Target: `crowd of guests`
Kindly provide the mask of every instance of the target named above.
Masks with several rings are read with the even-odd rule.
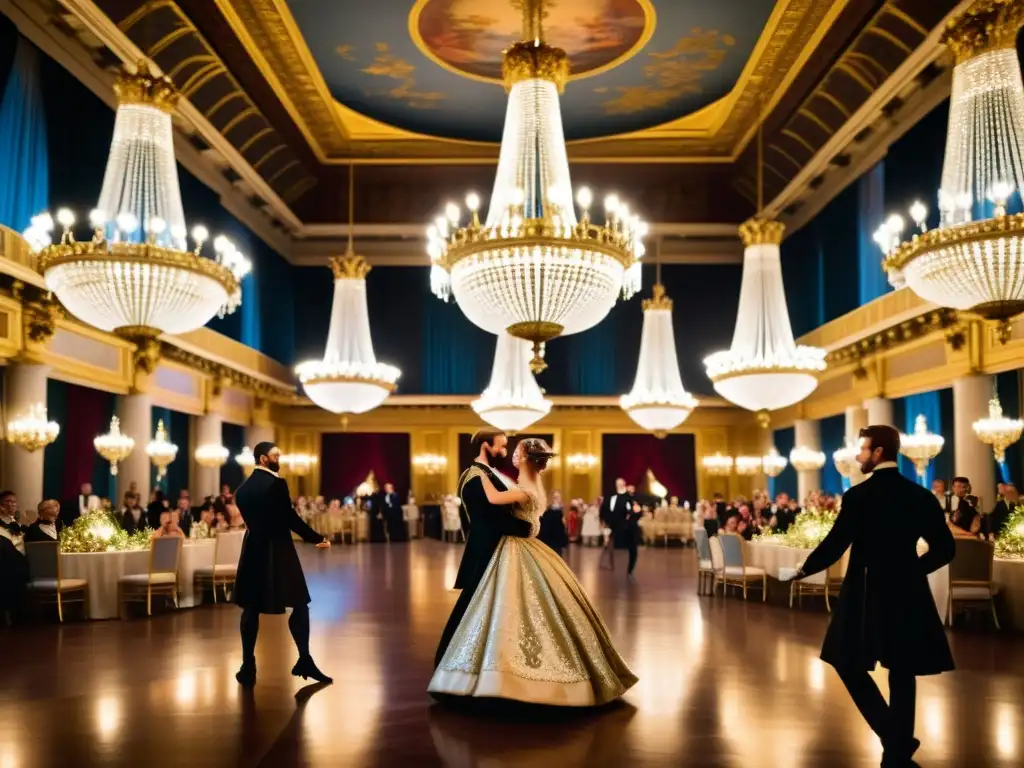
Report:
[[[954,478],[949,488],[943,478],[935,479],[932,484],[932,492],[944,510],[949,527],[955,536],[978,538],[990,541],[997,539],[1002,532],[1007,521],[1017,506],[1021,503],[1020,494],[1014,483],[998,482],[996,490],[996,501],[986,514],[979,496],[974,495],[969,478],[960,476]]]
[[[411,491],[407,494],[404,505],[392,482],[386,482],[379,490],[369,494],[348,496],[343,499],[336,497],[328,499],[321,495],[313,497],[299,496],[295,499],[295,509],[303,520],[318,530],[329,526],[317,526],[318,521],[324,516],[343,519],[365,519],[367,523],[367,538],[371,543],[398,542],[408,541],[410,537],[408,513],[412,509],[418,521],[418,510],[415,497]]]
[[[122,506],[116,513],[123,528],[130,534],[143,529],[152,529],[154,537],[178,536],[187,538],[202,530],[211,534],[245,529],[245,524],[230,487],[224,484],[219,495],[206,496],[200,504],[194,505],[187,488],[180,490],[173,506],[161,489],[151,491],[149,501],[145,508],[141,504],[141,496],[133,486],[125,493]]]

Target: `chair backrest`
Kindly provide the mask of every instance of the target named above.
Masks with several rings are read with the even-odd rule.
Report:
[[[694,539],[700,560],[711,560],[712,556],[708,534],[702,525],[693,529]]]
[[[182,539],[178,537],[164,537],[151,540],[150,573],[176,573],[178,568],[178,562],[182,543]]]
[[[994,545],[989,542],[971,538],[957,537],[955,541],[955,556],[949,567],[949,578],[951,583],[958,582],[990,582],[992,578],[994,551]]]
[[[726,567],[744,567],[744,562],[743,553],[742,549],[744,541],[738,534],[718,533],[718,537],[722,547],[724,562]]]
[[[59,580],[60,576],[59,545],[57,541],[47,542],[25,543],[25,553],[28,564],[30,577],[34,579],[52,579]]]

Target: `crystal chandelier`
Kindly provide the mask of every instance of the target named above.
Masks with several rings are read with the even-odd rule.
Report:
[[[973,430],[981,441],[986,444],[992,446],[995,461],[1001,464],[1005,462],[1005,449],[1019,440],[1024,430],[1024,420],[1005,418],[997,393],[989,402],[989,416],[978,420],[973,423]]]
[[[860,466],[857,457],[859,450],[855,445],[848,443],[841,448],[832,453],[834,465],[842,477],[849,479],[855,476]]]
[[[924,479],[930,461],[941,452],[944,444],[944,438],[928,431],[926,419],[923,414],[919,414],[915,420],[914,434],[900,434],[900,452],[913,462],[918,476]]]
[[[970,312],[998,322],[997,335],[1004,344],[1010,336],[1010,319],[1024,310],[1024,214],[1007,214],[1007,203],[1024,189],[1024,85],[1016,50],[1017,33],[1024,24],[1024,6],[1017,0],[976,0],[961,16],[950,23],[943,37],[956,58],[942,178],[938,198],[940,227],[927,230],[927,208],[917,201],[909,212],[920,233],[901,243],[905,223],[899,215],[890,216],[874,236],[885,254],[884,267],[894,288],[907,286],[922,298],[940,305]]]
[[[253,472],[255,465],[255,458],[252,449],[247,446],[242,448],[241,452],[234,457],[235,462],[240,466],[243,472],[244,476],[248,477]]]
[[[163,420],[159,419],[154,439],[147,444],[145,451],[151,462],[157,469],[156,479],[158,482],[165,477],[167,466],[175,460],[178,450],[178,446],[170,442]]]
[[[281,465],[286,468],[288,472],[298,477],[304,477],[309,474],[313,467],[317,465],[318,460],[317,456],[304,453],[294,453],[281,456]]]
[[[465,200],[471,216],[468,224],[460,227],[461,211],[452,202],[428,229],[428,253],[432,261],[431,282],[433,292],[444,301],[452,295],[470,321],[494,335],[506,331],[533,344],[532,370],[544,370],[544,346],[550,339],[590,329],[607,315],[621,291],[626,299],[639,289],[642,240],[648,228],[614,194],[604,199],[605,222],[602,226],[590,220],[591,192],[585,188],[577,190],[575,210],[558,97],[570,75],[566,52],[542,42],[543,0],[521,0],[524,22],[524,40],[506,50],[502,67],[508,102],[496,176],[486,218],[480,221],[480,198],[472,193]]]
[[[759,412],[762,425],[767,426],[768,412],[795,404],[810,395],[817,386],[817,374],[825,369],[825,350],[795,344],[787,307],[780,259],[784,225],[777,221],[756,217],[742,224],[738,230],[745,246],[743,272],[737,320],[730,350],[715,352],[705,359],[707,374],[719,394],[732,403],[748,410]],[[763,129],[759,127],[757,137],[757,209],[763,211]]]
[[[711,476],[727,476],[732,474],[734,464],[734,460],[731,456],[727,456],[717,452],[714,455],[704,456],[701,461],[703,469]]]
[[[566,464],[574,473],[583,474],[595,467],[599,464],[599,458],[593,454],[577,453],[566,456]]]
[[[765,475],[770,478],[776,478],[783,472],[789,463],[785,457],[781,456],[776,448],[773,445],[766,454],[761,457],[761,466]]]
[[[737,475],[742,476],[752,476],[758,474],[762,469],[762,461],[760,456],[738,456],[735,460],[735,470]]]
[[[7,423],[7,441],[24,449],[29,452],[34,452],[54,442],[59,434],[60,428],[58,422],[47,420],[47,408],[39,402],[30,407],[25,414]]]
[[[134,440],[130,437],[121,433],[119,420],[118,416],[112,416],[108,433],[96,437],[93,442],[95,450],[106,460],[110,463],[110,474],[116,476],[118,472],[118,464],[130,455],[134,447]]]
[[[366,294],[366,278],[371,268],[364,258],[355,254],[353,238],[354,220],[354,166],[349,166],[349,234],[346,255],[331,258],[331,266],[334,276],[334,293],[329,331],[324,357],[320,360],[302,362],[295,369],[308,397],[319,407],[336,414],[361,414],[376,408],[395,390],[400,371],[394,366],[377,362],[371,336]]]
[[[68,209],[60,209],[55,217],[61,229],[58,242],[52,243],[54,219],[49,213],[36,216],[24,236],[32,249],[38,251],[38,267],[48,287],[74,316],[102,331],[113,331],[132,341],[152,355],[158,348],[156,340],[161,333],[180,334],[203,326],[216,315],[232,312],[241,303],[241,280],[251,270],[251,264],[223,235],[213,239],[214,258],[202,255],[210,233],[201,225],[192,229],[192,245],[188,241],[174,154],[171,116],[180,95],[169,78],[152,76],[144,62],[139,62],[137,74],[122,74],[115,84],[118,106],[113,137],[98,205],[88,216],[92,236],[87,240],[76,240],[76,216]]]
[[[819,470],[824,466],[826,459],[825,453],[805,446],[798,446],[793,448],[790,454],[790,462],[798,472]]]
[[[424,474],[431,476],[437,475],[443,472],[447,466],[447,457],[437,454],[431,454],[419,454],[413,457],[413,466],[420,470]]]
[[[545,398],[530,368],[530,348],[527,342],[501,330],[498,335],[490,383],[478,399],[471,403],[472,408],[484,421],[498,429],[513,433],[524,430],[549,413],[552,406],[551,401]]]
[[[210,469],[216,469],[222,467],[228,459],[230,453],[229,449],[222,445],[216,444],[206,444],[196,447],[193,455],[196,462],[202,467]]]
[[[679,370],[672,321],[672,303],[659,279],[653,288],[653,298],[643,302],[644,318],[639,357],[634,385],[630,393],[620,398],[620,405],[639,426],[661,437],[684,422],[698,405],[698,401],[684,388]]]

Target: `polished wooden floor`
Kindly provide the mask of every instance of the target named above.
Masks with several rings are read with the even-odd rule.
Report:
[[[625,579],[621,557],[617,574],[597,569],[597,551],[573,549],[569,560],[601,610],[622,653],[641,680],[620,704],[595,712],[534,711],[458,712],[434,703],[425,692],[437,638],[456,595],[450,591],[462,547],[423,540],[405,545],[361,545],[322,553],[301,546],[313,599],[313,654],[322,668],[336,678],[333,687],[306,689],[288,673],[296,658],[283,617],[263,617],[258,654],[259,682],[254,694],[244,695],[232,677],[240,661],[236,607],[224,606],[165,613],[152,619],[32,626],[0,631],[3,654],[0,693],[0,768],[47,766],[438,766],[672,766],[833,767],[878,765],[881,749],[850,703],[831,669],[816,659],[827,616],[814,604],[795,612],[778,605],[696,596],[693,551],[643,550],[635,581]],[[952,635],[959,672],[920,681],[917,730],[924,744],[917,757],[922,766],[1019,766],[1024,764],[1024,639],[981,628]]]

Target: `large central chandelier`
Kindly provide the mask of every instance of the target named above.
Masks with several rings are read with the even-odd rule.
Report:
[[[400,371],[397,367],[377,362],[372,343],[366,295],[366,278],[371,268],[364,258],[355,254],[353,239],[354,215],[354,166],[349,167],[349,234],[346,255],[331,258],[331,266],[334,276],[334,293],[329,331],[324,357],[320,360],[302,362],[295,369],[308,397],[319,407],[337,414],[360,414],[376,408],[395,390]]]
[[[524,42],[516,43],[503,54],[503,79],[509,95],[498,166],[486,218],[481,222],[479,196],[468,195],[469,222],[461,227],[461,210],[452,202],[428,229],[428,253],[432,261],[431,283],[434,293],[445,301],[452,295],[470,321],[494,335],[504,331],[533,344],[532,370],[544,370],[544,344],[557,336],[581,332],[596,325],[607,315],[620,292],[628,299],[641,285],[639,261],[645,251],[641,241],[648,228],[613,194],[604,200],[605,224],[591,221],[592,192],[584,187],[577,192],[575,210],[559,101],[570,71],[566,52],[542,42],[543,0],[521,0],[524,20]]]
[[[552,406],[551,401],[545,398],[530,368],[530,349],[528,343],[502,331],[498,335],[490,383],[478,399],[471,403],[472,408],[484,421],[498,429],[513,433],[520,432],[548,414]]]
[[[620,405],[637,424],[661,437],[684,422],[698,405],[698,401],[686,391],[681,379],[672,324],[672,303],[660,281],[653,286],[653,298],[643,302],[644,318],[636,377],[631,392],[620,397]]]
[[[739,232],[745,246],[743,272],[737,320],[730,350],[715,352],[704,360],[708,374],[718,394],[740,407],[761,413],[761,425],[768,426],[767,412],[793,405],[810,395],[817,386],[817,374],[825,369],[825,350],[795,344],[788,312],[781,267],[781,244],[785,226],[777,221],[756,217],[740,225]],[[757,208],[763,211],[763,130],[759,128],[757,138]]]
[[[38,267],[49,288],[75,317],[101,330],[115,332],[152,351],[160,333],[181,334],[203,326],[216,315],[233,312],[241,301],[241,279],[251,270],[251,264],[223,235],[213,239],[214,258],[203,256],[203,247],[211,236],[204,226],[195,226],[188,241],[174,152],[171,117],[180,95],[169,78],[152,76],[144,62],[140,62],[136,74],[123,74],[114,85],[118,103],[113,137],[98,205],[88,216],[91,239],[76,240],[76,215],[64,208],[53,217],[47,213],[36,216],[24,236],[32,249],[38,251]],[[60,228],[57,242],[53,243],[54,217]]]
[[[998,338],[1005,343],[1010,335],[1010,319],[1024,310],[1024,214],[1007,214],[1008,203],[1024,189],[1024,85],[1016,50],[1017,33],[1024,24],[1024,5],[1017,0],[977,0],[959,17],[950,22],[943,39],[956,57],[941,186],[938,195],[940,228],[927,230],[928,209],[917,201],[909,211],[920,233],[901,243],[905,224],[899,215],[890,216],[874,236],[886,255],[883,263],[892,284],[898,288],[905,285],[928,301],[998,321]]]

